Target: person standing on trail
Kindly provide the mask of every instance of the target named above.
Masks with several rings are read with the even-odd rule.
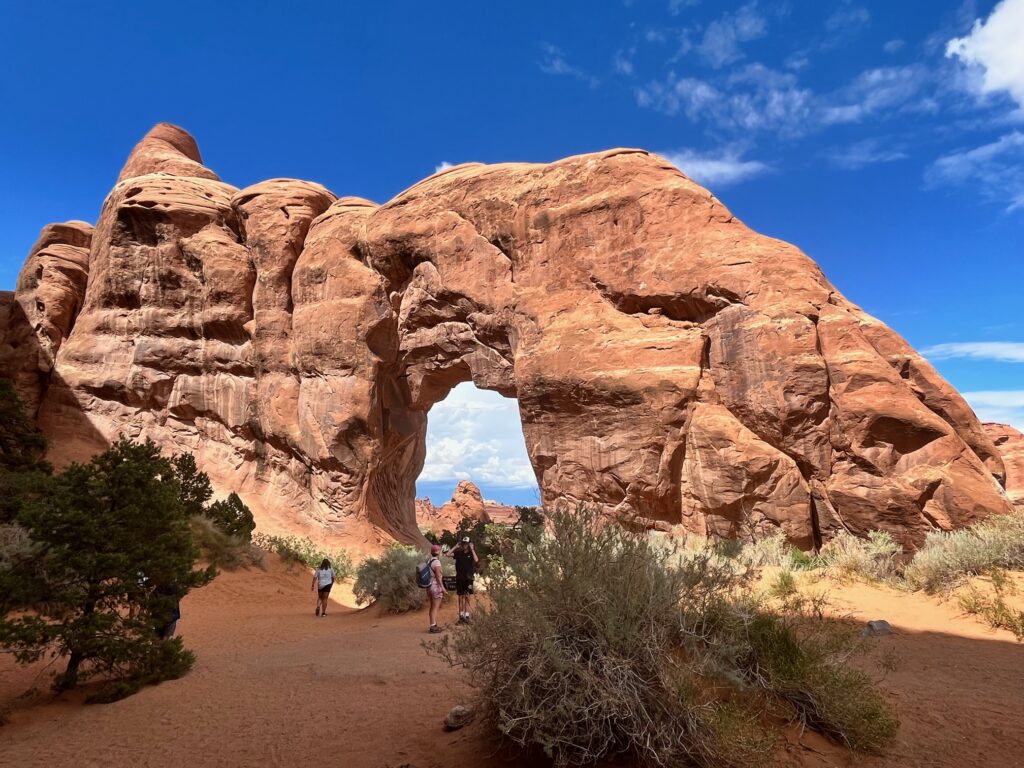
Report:
[[[319,568],[314,572],[311,590],[316,588],[318,593],[317,602],[315,613],[316,616],[326,616],[328,598],[335,579],[335,574],[329,560],[324,558],[321,563]]]
[[[440,545],[434,544],[431,548],[431,556],[428,564],[432,578],[428,591],[429,603],[429,633],[439,633],[443,630],[437,625],[437,618],[443,596],[446,592],[443,582],[443,575],[441,563],[439,557],[441,550]]]
[[[459,611],[459,624],[471,623],[470,612],[476,566],[479,560],[469,536],[465,536],[450,553],[455,562],[456,572],[456,592],[458,597]]]

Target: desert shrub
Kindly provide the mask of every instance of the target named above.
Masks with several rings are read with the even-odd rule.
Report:
[[[617,753],[630,752],[652,766],[682,762],[743,764],[766,752],[768,743],[749,712],[728,706],[708,695],[677,653],[680,630],[677,601],[686,588],[684,573],[668,565],[669,552],[615,526],[598,526],[591,513],[559,511],[552,516],[552,535],[507,557],[505,570],[493,578],[489,592],[491,604],[478,612],[475,624],[449,642],[443,639],[436,649],[451,662],[464,665],[482,694],[481,705],[488,719],[510,740],[525,747],[540,747],[560,766],[586,764]]]
[[[846,531],[841,531],[823,547],[820,557],[822,564],[842,577],[853,579],[860,578],[870,580],[884,581],[894,578],[898,572],[898,559],[902,552],[902,547],[894,541],[889,533],[882,531],[870,531],[866,537],[858,537]]]
[[[1005,629],[1013,633],[1018,641],[1024,642],[1024,612],[1007,604],[1004,597],[1005,592],[1012,591],[1012,586],[1003,570],[997,568],[991,571],[992,595],[986,595],[976,587],[971,587],[959,596],[959,604],[965,612],[982,617],[992,628]]]
[[[735,636],[746,642],[747,653],[736,660],[747,681],[781,699],[792,709],[801,725],[814,729],[852,749],[867,752],[879,752],[890,743],[898,727],[898,720],[867,674],[846,664],[857,643],[851,632],[832,629],[826,632],[816,631],[817,627],[804,632],[797,631],[794,618],[764,613],[753,616]]]
[[[481,710],[503,735],[523,747],[540,747],[559,765],[583,765],[619,753],[630,753],[646,764],[746,765],[764,759],[771,750],[771,740],[760,725],[766,706],[781,706],[799,720],[860,749],[877,749],[896,726],[884,701],[865,676],[844,668],[846,644],[815,639],[834,636],[818,621],[803,635],[800,624],[772,615],[750,588],[751,572],[708,546],[681,551],[612,525],[600,525],[594,512],[561,510],[552,515],[549,535],[507,557],[505,569],[491,580],[488,604],[479,608],[475,623],[432,647],[451,663],[463,665],[479,693]]]
[[[191,663],[180,643],[166,644],[157,633],[166,624],[178,600],[193,588],[207,583],[216,571],[194,569],[197,553],[180,498],[180,487],[170,464],[151,441],[142,444],[123,439],[85,465],[73,464],[54,477],[52,493],[21,508],[18,519],[37,549],[37,556],[0,573],[0,594],[17,595],[13,602],[35,607],[34,612],[11,612],[7,603],[0,618],[0,645],[22,663],[34,662],[48,653],[69,659],[56,683],[60,689],[72,688],[83,678],[101,675],[126,680],[153,682],[163,669]]]
[[[796,549],[787,540],[784,533],[780,531],[775,531],[752,540],[740,541],[736,556],[746,564],[752,567],[772,566],[777,567],[787,567],[791,561],[791,552]]]
[[[247,539],[227,533],[206,516],[197,515],[190,518],[190,528],[195,542],[205,560],[219,568],[232,571],[240,568],[254,566],[265,569],[266,565],[264,551],[256,547]]]
[[[971,527],[949,532],[935,531],[928,534],[924,543],[904,570],[903,577],[908,586],[932,593],[952,588],[971,576],[984,574],[995,568],[1024,569],[1024,513],[1015,513],[991,516]]]
[[[328,550],[324,549],[307,537],[270,535],[263,533],[254,533],[252,537],[252,544],[259,549],[278,554],[286,563],[318,568],[323,559],[328,559],[335,572],[337,581],[353,576],[354,568],[350,557],[345,550]]]
[[[418,564],[424,561],[425,555],[415,548],[394,544],[378,557],[366,558],[357,569],[354,593],[358,604],[362,605],[375,602],[388,612],[401,613],[420,608],[424,603],[426,592],[415,583],[415,574]]]
[[[770,594],[779,599],[784,599],[790,597],[798,591],[795,578],[792,572],[784,570],[778,573],[770,587]]]

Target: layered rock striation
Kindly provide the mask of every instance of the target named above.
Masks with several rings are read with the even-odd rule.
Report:
[[[518,399],[527,447],[545,503],[561,497],[589,502],[628,524],[738,536],[776,526],[800,546],[814,547],[837,531],[887,530],[912,547],[932,528],[954,528],[1009,509],[1002,458],[965,401],[897,334],[844,298],[797,247],[750,231],[715,197],[657,155],[624,148],[545,164],[462,165],[435,174],[382,205],[333,193],[309,182],[276,178],[238,191],[205,167],[190,135],[161,123],[134,149],[93,230],[81,224],[58,225],[52,244],[33,249],[13,300],[0,298],[0,319],[6,323],[0,361],[32,399],[57,461],[81,458],[122,433],[153,439],[169,450],[192,450],[218,486],[239,490],[266,528],[306,525],[366,542],[417,539],[413,486],[423,463],[428,409],[464,380]]]

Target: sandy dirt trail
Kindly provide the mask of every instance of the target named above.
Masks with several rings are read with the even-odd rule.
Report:
[[[7,711],[8,723],[0,728],[0,766],[24,768],[59,765],[92,766],[343,766],[347,768],[474,766],[513,768],[538,764],[526,758],[508,758],[479,725],[446,734],[440,725],[449,708],[470,696],[461,674],[424,652],[426,613],[389,617],[372,608],[361,611],[336,603],[327,618],[314,618],[309,573],[273,562],[267,572],[255,570],[223,574],[212,584],[187,596],[179,629],[199,660],[186,678],[146,689],[131,698],[109,705],[83,706],[80,693],[54,700],[48,693],[22,698],[41,669],[15,667],[9,658],[0,658],[0,711]],[[897,668],[883,682],[904,721],[897,742],[887,756],[868,759],[850,754],[812,734],[790,734],[777,763],[804,766],[1024,767],[1024,648],[1007,632],[989,630],[954,607],[925,597],[862,585],[832,588],[832,599],[841,610],[854,612],[857,619],[886,618],[899,630],[897,635],[876,639],[865,663],[877,669],[883,655],[896,656]],[[454,605],[445,606],[443,619],[450,624],[456,617]]]

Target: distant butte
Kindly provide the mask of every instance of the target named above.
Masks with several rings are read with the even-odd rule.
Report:
[[[1010,509],[1001,454],[962,397],[897,334],[844,298],[798,248],[749,230],[714,196],[657,155],[623,148],[544,164],[463,165],[437,173],[382,205],[333,193],[314,183],[278,178],[238,191],[204,166],[196,142],[181,128],[160,123],[132,152],[93,229],[80,221],[47,227],[25,262],[14,296],[0,295],[0,367],[33,406],[57,463],[87,456],[121,434],[151,438],[169,451],[191,450],[219,488],[238,490],[266,529],[310,528],[374,547],[391,540],[420,541],[414,511],[414,483],[424,463],[427,411],[461,381],[518,398],[526,444],[545,504],[561,497],[588,502],[629,525],[736,537],[779,528],[800,547],[815,547],[839,531],[887,530],[912,548],[933,528],[952,529]]]

